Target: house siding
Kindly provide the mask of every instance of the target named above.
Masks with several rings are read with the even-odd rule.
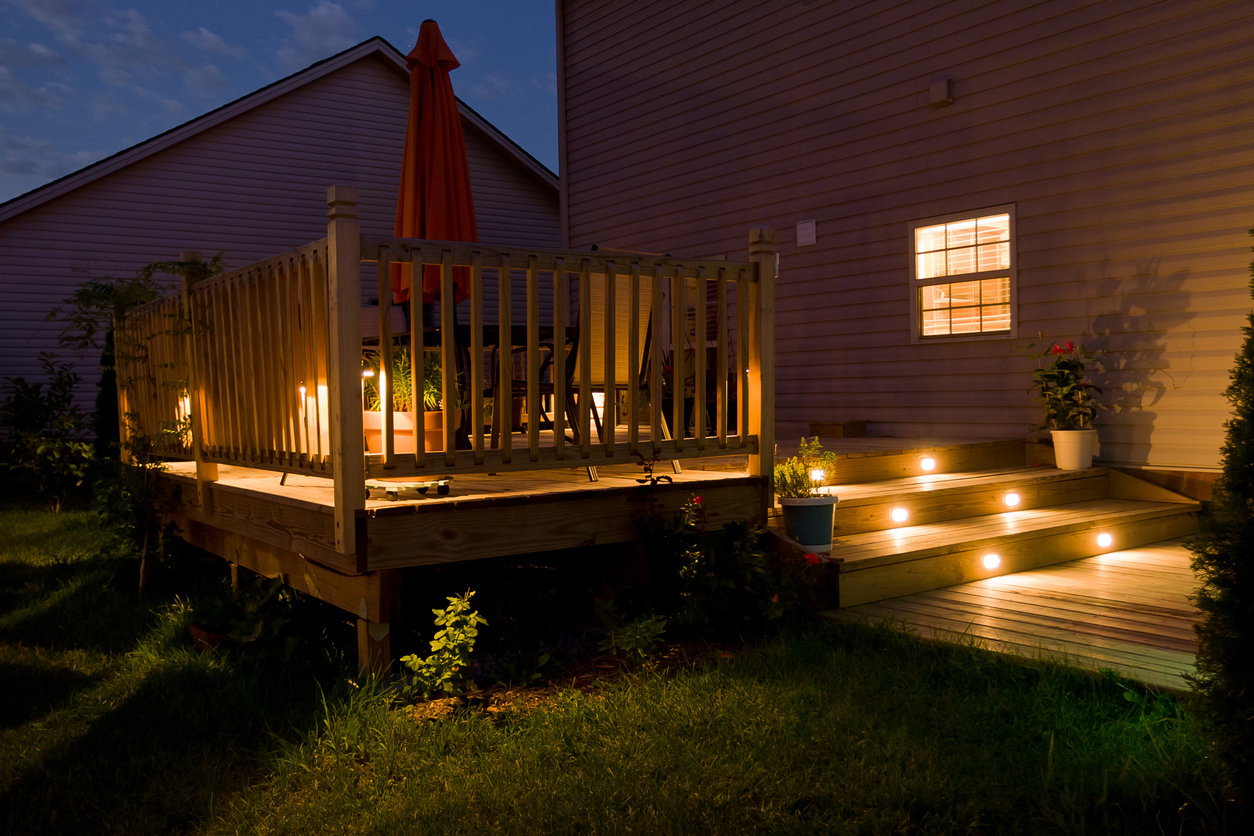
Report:
[[[228,268],[241,266],[320,238],[326,235],[326,188],[334,183],[359,186],[362,234],[391,237],[408,108],[408,81],[391,60],[371,54],[0,222],[0,379],[20,375],[40,381],[39,352],[56,352],[61,324],[43,320],[87,277],[124,276],[153,261],[176,259],[183,250],[199,250],[206,258],[222,251]],[[555,247],[560,240],[557,190],[510,156],[500,143],[463,118],[480,241]],[[95,357],[85,357],[76,367],[84,379],[82,401],[89,406],[95,381]],[[373,264],[363,268],[363,302],[378,296]]]
[[[1254,168],[1253,7],[1242,2],[936,2],[601,2],[561,0],[564,177],[570,246],[604,245],[681,254],[742,253],[750,226],[775,227],[781,256],[777,298],[777,436],[801,436],[810,420],[870,420],[877,434],[968,438],[1023,437],[1040,415],[1027,394],[1032,363],[1016,346],[1071,338],[1105,350],[1099,455],[1106,461],[1154,467],[1215,468],[1229,406],[1222,395],[1249,307],[1248,270]],[[965,342],[911,343],[908,222],[1005,204],[1017,207],[1018,327],[1012,338]],[[954,104],[930,108],[928,83],[943,76],[953,79]],[[796,248],[795,223],[816,219],[818,244]]]

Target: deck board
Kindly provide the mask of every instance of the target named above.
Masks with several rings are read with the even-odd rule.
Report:
[[[1107,668],[1154,686],[1176,690],[1188,689],[1184,675],[1193,672],[1196,643],[1193,628],[1200,615],[1190,598],[1197,585],[1190,568],[1190,555],[1179,539],[1159,544],[1105,554],[1033,570],[944,588],[824,613],[826,617],[844,621],[895,621],[917,629],[921,636],[949,641],[970,639],[996,652],[1054,659],[1077,667]]]

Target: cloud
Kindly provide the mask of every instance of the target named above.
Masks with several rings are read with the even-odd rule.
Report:
[[[468,84],[468,89],[477,98],[485,100],[495,99],[510,94],[513,84],[509,78],[497,75],[485,74],[480,80],[472,81]]]
[[[282,39],[276,57],[280,68],[287,73],[295,72],[354,45],[358,26],[340,4],[321,0],[306,15],[300,15],[285,11],[276,12],[277,16],[291,27],[292,35]]]
[[[227,45],[220,36],[200,26],[197,32],[186,31],[181,33],[182,39],[193,46],[205,52],[239,58],[245,57],[245,50],[241,47],[232,47]]]
[[[0,43],[0,66],[11,68],[64,67],[67,63],[63,57],[47,47],[39,43],[21,44],[11,39],[2,39]]]
[[[11,135],[0,126],[0,174],[35,176],[45,180],[55,179],[105,157],[105,153],[92,151],[62,152],[49,142],[28,137]]]
[[[20,79],[6,67],[0,65],[0,109],[9,112],[39,107],[57,107],[64,103],[65,99],[74,92],[64,84],[52,84],[42,87],[34,87],[27,84]]]
[[[218,67],[212,64],[204,64],[187,69],[184,74],[184,82],[187,89],[198,96],[210,97],[215,96],[227,88],[228,80]]]
[[[531,81],[534,88],[548,95],[557,96],[557,80],[556,73],[548,73],[543,78],[532,76]]]
[[[23,10],[27,15],[49,28],[60,43],[77,46],[86,28],[86,22],[91,13],[99,9],[99,3],[94,0],[9,0],[12,4]]]

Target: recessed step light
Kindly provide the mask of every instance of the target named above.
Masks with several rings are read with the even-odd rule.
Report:
[[[1097,543],[1100,548],[1108,548],[1112,546],[1113,542],[1113,537],[1110,533],[1102,532],[1097,536]]]
[[[903,523],[908,519],[909,515],[908,510],[904,508],[894,508],[891,512],[891,518],[894,523]]]
[[[994,570],[1000,567],[1001,563],[1001,559],[999,555],[994,553],[990,553],[983,556],[982,562],[985,569]]]
[[[920,466],[923,471],[928,472],[934,471],[937,465],[935,458],[929,456],[925,456],[920,459]]]
[[[1012,492],[1006,494],[1004,497],[1004,504],[1008,507],[1019,507],[1021,500],[1019,493]]]

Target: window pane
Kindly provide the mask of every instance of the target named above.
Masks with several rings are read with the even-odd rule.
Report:
[[[934,285],[921,288],[922,310],[931,310],[945,308],[949,307],[948,294],[950,285]]]
[[[976,272],[976,247],[948,250],[948,275],[955,275]]]
[[[951,305],[955,307],[962,306],[974,306],[979,304],[979,282],[965,282],[948,285],[952,297]]]
[[[948,311],[940,310],[942,311],[924,311],[922,321],[922,336],[943,336],[949,334]]]
[[[924,279],[945,276],[945,252],[943,251],[933,253],[921,254],[917,256],[917,278]]]
[[[980,271],[1000,270],[1009,268],[1009,243],[998,243],[996,244],[982,245],[978,247],[979,254],[978,258]]]
[[[983,325],[982,330],[987,331],[1008,330],[1010,327],[1010,310],[1009,305],[996,305],[983,308]]]
[[[981,281],[981,303],[985,305],[1009,303],[1009,277],[1001,277]]]
[[[945,226],[943,224],[922,228],[916,230],[916,243],[915,252],[919,253],[944,249],[945,245]]]
[[[952,332],[956,334],[963,333],[975,333],[980,331],[980,308],[964,308],[962,309],[954,309],[951,313]]]
[[[994,215],[977,219],[977,235],[979,243],[985,244],[1009,240],[1009,214]]]
[[[955,222],[947,224],[947,247],[951,248],[958,247],[967,247],[976,244],[975,234],[976,230],[976,222],[974,219]]]

